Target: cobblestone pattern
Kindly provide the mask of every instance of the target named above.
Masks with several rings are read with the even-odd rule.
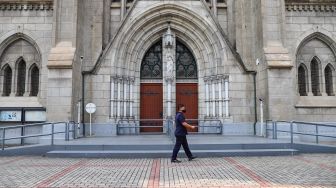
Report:
[[[336,155],[330,154],[318,154],[314,155],[306,155],[279,157],[236,157],[214,158],[202,158],[189,162],[185,158],[181,164],[171,163],[169,159],[66,159],[35,157],[0,157],[0,187],[68,187],[147,187],[151,188],[160,187],[164,188],[172,187],[176,188],[189,187],[261,187],[336,187]]]

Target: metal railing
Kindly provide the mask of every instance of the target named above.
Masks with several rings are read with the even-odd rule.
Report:
[[[133,120],[119,120],[117,124],[117,135],[124,134],[143,134],[141,130],[148,129],[153,129],[149,132],[152,132],[152,134],[166,134],[170,136],[174,134],[174,121],[171,119],[135,119]],[[213,120],[187,119],[186,122],[197,127],[199,131],[195,132],[188,132],[191,134],[222,134],[223,130],[222,129],[222,122],[219,120]],[[144,133],[147,134],[151,134],[151,133]],[[154,130],[159,130],[157,131],[152,131]],[[128,130],[129,131],[124,131],[124,130]],[[209,125],[205,124],[209,123]]]
[[[188,132],[191,134],[222,134],[223,132],[223,125],[221,121],[217,119],[186,119],[186,122],[191,125],[195,126],[198,130],[197,132]],[[206,124],[211,124],[209,125]]]
[[[193,119],[187,119],[186,122],[198,128],[197,132],[187,132],[190,134],[222,134],[223,130],[223,125],[221,121],[220,120],[212,119],[207,120]],[[175,126],[175,121],[171,120],[167,123],[168,128],[167,130],[167,134],[171,139],[174,143],[175,141],[175,132],[174,134]],[[211,132],[204,132],[205,127],[206,128],[214,129],[217,131]],[[217,124],[215,125],[204,125],[205,122],[214,122]]]
[[[165,127],[164,124],[167,120],[163,119],[122,119],[120,120],[119,120],[116,126],[117,126],[117,135],[124,134],[129,134],[133,135],[136,134],[140,134],[141,131],[145,129],[151,129],[152,134],[164,134],[164,131],[163,131]]]
[[[74,134],[73,135],[73,138],[77,138],[76,131],[76,127],[77,123],[72,121],[68,122],[52,122],[44,123],[30,124],[22,125],[10,126],[0,127],[0,130],[2,130],[2,133],[0,138],[1,142],[1,147],[3,151],[5,149],[6,141],[9,140],[13,140],[20,139],[21,141],[21,146],[25,145],[25,138],[41,137],[46,136],[51,136],[51,145],[54,145],[54,135],[64,133],[65,135],[65,140],[68,141],[70,140],[70,133]],[[51,127],[51,131],[50,133],[40,134],[26,134],[26,129],[30,127],[44,126],[45,125],[50,125]],[[6,134],[7,130],[11,130],[12,129],[21,129],[21,135],[19,136],[10,137],[6,137]],[[55,132],[55,125],[57,125],[58,124],[64,124],[65,126],[65,130],[63,131],[59,131]]]
[[[280,132],[285,133],[289,133],[290,135],[290,143],[293,144],[294,142],[294,135],[298,135],[313,136],[315,137],[315,143],[319,145],[319,139],[320,137],[329,138],[335,138],[336,140],[336,136],[321,133],[320,130],[321,127],[326,127],[335,129],[335,134],[336,132],[336,125],[325,124],[319,123],[304,122],[296,121],[278,121],[266,120],[266,137],[268,137],[268,133],[272,131],[272,138],[274,139],[278,139],[278,133]],[[314,133],[305,133],[307,132],[294,131],[294,125],[302,125],[307,127],[310,126],[314,126]],[[282,123],[279,125],[283,126],[285,125],[289,126],[289,130],[282,130],[278,129],[279,123]],[[269,125],[271,125],[271,128],[269,128]]]

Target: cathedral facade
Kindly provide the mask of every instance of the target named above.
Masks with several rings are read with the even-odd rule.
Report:
[[[63,121],[74,121],[87,124],[90,120],[85,108],[86,103],[94,103],[98,108],[92,115],[93,129],[96,135],[115,135],[119,132],[116,127],[121,123],[125,126],[135,127],[152,124],[140,122],[152,121],[163,121],[154,125],[163,126],[166,119],[174,118],[177,104],[186,104],[187,118],[197,121],[199,126],[205,125],[209,126],[218,121],[223,127],[223,134],[255,135],[261,122],[267,120],[294,120],[312,122],[336,122],[336,71],[336,2],[332,0],[24,0],[0,0],[0,124],[6,124]],[[165,132],[164,128],[149,127],[138,130],[142,132]],[[206,132],[208,129],[197,129]]]

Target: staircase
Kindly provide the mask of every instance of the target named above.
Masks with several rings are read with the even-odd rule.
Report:
[[[80,158],[84,157],[89,158],[102,158],[106,157],[111,158],[169,158],[172,153],[173,145],[72,145],[60,146],[54,146],[54,150],[47,152],[45,156],[52,157],[63,157]],[[290,148],[290,144],[282,143],[277,143],[271,144],[265,143],[267,144],[194,144],[189,146],[193,154],[199,157],[214,157],[237,156],[270,156],[293,155],[298,154],[298,150]],[[182,157],[186,157],[182,148],[181,148],[179,156]]]

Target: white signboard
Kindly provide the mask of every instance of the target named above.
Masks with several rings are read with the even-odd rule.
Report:
[[[39,122],[46,121],[46,112],[44,111],[25,111],[25,121],[30,122]]]
[[[86,110],[88,114],[89,112],[90,116],[90,136],[92,136],[92,125],[91,120],[91,118],[92,120],[91,115],[96,112],[96,105],[93,103],[88,103],[86,106]]]
[[[96,105],[93,103],[89,103],[86,105],[86,109],[87,113],[91,114],[94,113],[95,113],[96,109]]]
[[[12,122],[21,121],[22,113],[21,111],[0,111],[0,121],[7,121]]]

